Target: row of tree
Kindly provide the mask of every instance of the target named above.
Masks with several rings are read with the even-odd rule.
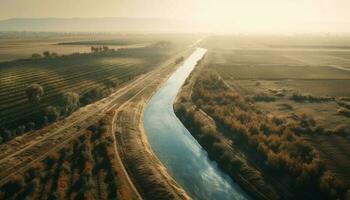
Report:
[[[58,55],[57,53],[48,51],[44,51],[42,54],[34,53],[33,53],[31,57],[35,59],[41,58],[44,57],[44,58],[57,57]]]
[[[0,128],[0,144],[10,140],[16,137],[25,133],[25,132],[44,127],[64,117],[68,116],[80,107],[87,105],[107,96],[114,90],[112,89],[116,87],[121,83],[118,81],[106,80],[103,87],[98,87],[90,89],[86,91],[80,95],[74,92],[65,92],[60,95],[58,104],[48,106],[41,110],[38,116],[31,117],[30,121],[26,123],[18,125],[16,129]],[[44,96],[45,92],[43,87],[39,84],[34,83],[25,88],[25,93],[27,97],[28,103],[32,104],[34,108],[40,109],[40,105]]]
[[[254,101],[248,98],[244,98],[239,95],[226,86],[224,82],[214,73],[209,71],[206,71],[201,73],[193,88],[191,101],[199,108],[203,110],[232,133],[229,138],[235,143],[247,145],[254,148],[257,153],[264,159],[268,167],[278,172],[292,175],[299,191],[314,190],[314,189],[322,192],[330,198],[343,198],[345,194],[345,189],[343,184],[338,180],[328,171],[320,160],[319,152],[310,145],[301,139],[299,130],[314,131],[308,127],[315,122],[303,121],[293,121],[286,118],[271,117],[264,114],[254,106]],[[202,139],[215,144],[215,130],[212,135],[206,133]],[[190,118],[196,115],[187,114]],[[219,154],[223,155],[221,150]],[[191,121],[199,119],[191,119]],[[318,186],[314,185],[318,182]]]
[[[32,167],[23,173],[13,176],[10,181],[0,187],[0,199],[92,199],[117,199],[117,187],[118,179],[115,166],[116,159],[113,144],[113,140],[108,131],[108,126],[105,120],[101,121],[90,127],[84,134],[77,138],[65,147],[57,151],[52,153],[42,161],[37,163]]]
[[[90,47],[92,53],[98,53],[111,51],[115,51],[115,49],[111,48],[110,48],[107,46],[94,46]]]
[[[43,54],[35,53],[34,52],[31,56],[32,59],[47,58],[51,58],[60,56],[57,53],[48,51],[45,51],[41,53]],[[115,49],[107,46],[92,46],[91,48],[90,46],[91,53],[100,53],[104,52],[115,51]],[[80,54],[78,53],[79,52],[71,54],[73,55]]]

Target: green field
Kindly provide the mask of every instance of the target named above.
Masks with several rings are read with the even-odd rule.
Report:
[[[0,63],[0,79],[1,83],[0,92],[0,128],[15,129],[21,125],[27,126],[28,122],[35,122],[38,128],[42,120],[43,110],[49,106],[59,106],[62,100],[62,94],[69,92],[74,92],[81,96],[89,92],[93,92],[97,89],[103,91],[102,97],[113,88],[151,70],[160,63],[175,53],[186,44],[192,41],[193,37],[185,37],[181,38],[167,37],[172,39],[169,46],[165,47],[152,46],[159,41],[152,37],[147,40],[152,42],[149,46],[136,48],[125,48],[118,50],[110,50],[106,52],[96,53],[85,53],[34,59],[25,59]],[[39,104],[30,103],[27,98],[25,90],[28,86],[35,83],[41,85],[44,90],[44,95],[41,99]]]

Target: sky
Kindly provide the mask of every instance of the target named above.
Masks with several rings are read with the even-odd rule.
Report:
[[[296,30],[306,32],[350,32],[350,0],[0,0],[0,19],[17,18],[39,18],[54,17],[58,18],[91,17],[119,17],[156,18],[177,19],[207,24],[211,28],[225,31],[250,32],[269,32],[273,31],[282,32],[292,32]]]

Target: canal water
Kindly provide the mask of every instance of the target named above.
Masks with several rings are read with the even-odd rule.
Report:
[[[171,175],[179,185],[181,185],[185,190],[193,199],[204,200],[206,199],[211,200],[218,199],[222,200],[243,199],[248,199],[248,197],[237,184],[233,182],[231,178],[220,170],[217,166],[215,162],[210,160],[206,152],[193,137],[176,116],[173,109],[173,105],[176,95],[186,79],[194,68],[199,60],[205,55],[207,49],[197,48],[194,52],[171,76],[161,88],[151,99],[145,109],[143,117],[145,131],[152,149]]]

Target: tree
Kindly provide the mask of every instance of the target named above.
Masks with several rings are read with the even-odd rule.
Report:
[[[44,57],[50,57],[51,53],[50,55],[50,51],[44,51],[43,54]]]
[[[109,88],[113,88],[119,85],[119,81],[118,80],[106,79],[108,80],[104,81],[104,84]]]
[[[50,56],[54,57],[58,57],[58,54],[54,52],[53,53],[52,52]]]
[[[2,136],[4,141],[7,141],[13,138],[13,135],[11,131],[7,129],[3,131]]]
[[[56,107],[54,106],[48,106],[47,108],[46,106],[45,113],[45,114],[50,122],[54,122],[55,121],[59,118],[60,114],[60,113]]]
[[[34,103],[38,103],[43,95],[44,94],[44,90],[43,87],[38,84],[34,83],[27,87],[25,91],[26,91],[27,99],[28,97],[29,102]]]
[[[27,129],[30,131],[34,129],[36,125],[34,122],[29,122],[27,125]]]
[[[107,46],[103,46],[103,51],[108,51],[109,49],[109,47]]]
[[[41,56],[41,55],[37,53],[33,53],[32,56],[32,58],[40,58]]]
[[[26,127],[23,125],[21,125],[17,127],[17,135],[22,135],[25,131]]]
[[[329,171],[325,171],[320,179],[320,188],[321,192],[322,192],[330,198],[337,199],[337,196],[338,198],[340,194],[338,193],[345,189],[343,183],[336,178],[334,177],[333,173]]]
[[[63,100],[63,111],[65,114],[70,113],[77,109],[79,106],[79,95],[77,93],[71,92],[68,92],[64,93],[62,98]]]

